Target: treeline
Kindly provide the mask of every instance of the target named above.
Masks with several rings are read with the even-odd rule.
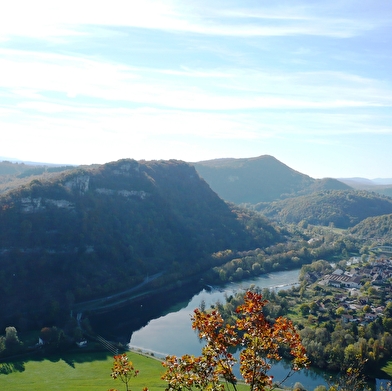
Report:
[[[316,318],[310,327],[299,324],[301,338],[313,366],[322,369],[337,371],[348,366],[360,358],[367,361],[366,370],[378,369],[381,363],[392,355],[392,306],[388,305],[384,319],[379,318],[364,325],[359,326],[355,323],[345,324],[341,323],[341,316],[331,313],[325,314]],[[269,301],[263,311],[270,321],[280,316],[290,317],[293,306],[297,305],[296,297],[300,296],[299,287],[286,291],[274,292],[264,288],[261,292],[264,299]],[[230,323],[234,322],[236,316],[234,309],[243,302],[243,293],[238,293],[234,296],[227,297],[227,303],[218,303],[213,307],[218,309],[226,321]]]
[[[352,227],[368,217],[384,215],[392,213],[392,198],[371,192],[366,191],[352,190],[338,191],[340,190],[333,190],[329,191],[322,191],[303,196],[267,203],[256,204],[255,209],[269,218],[274,219],[286,224],[297,224],[301,222],[305,222],[309,224],[326,226],[333,225],[339,228],[345,228]]]
[[[217,252],[213,257],[221,260],[221,265],[214,267],[211,273],[209,273],[207,278],[210,283],[222,283],[241,280],[271,272],[298,268],[319,259],[348,259],[351,252],[358,252],[360,244],[355,238],[337,233],[332,230],[309,226],[305,231],[299,227],[292,226],[287,228],[292,231],[285,230],[284,242],[280,242],[266,247],[237,253]]]
[[[360,323],[344,321],[344,314],[350,315],[351,310],[343,306],[337,292],[332,288],[313,285],[306,287],[306,283],[287,290],[276,291],[265,288],[261,290],[263,298],[268,301],[263,311],[268,320],[272,321],[281,315],[292,319],[296,325],[313,366],[324,370],[339,371],[343,368],[348,368],[359,360],[366,363],[365,368],[366,374],[375,373],[392,354],[392,305],[390,301],[386,304],[386,295],[366,285],[361,289],[364,296],[370,297],[374,305],[385,305],[383,315]],[[213,307],[217,309],[228,324],[234,324],[236,317],[235,308],[243,302],[243,292],[228,296],[225,303],[218,302]],[[329,262],[319,261],[313,264],[305,266],[306,270],[301,274],[304,275],[312,271],[316,273],[324,273],[330,270]],[[365,316],[370,309],[369,303],[355,314],[365,320]],[[251,287],[257,291],[258,287]]]
[[[76,347],[78,343],[85,341],[85,334],[90,335],[94,334],[91,328],[88,318],[83,318],[79,324],[75,318],[69,318],[62,328],[54,326],[49,327],[45,326],[37,330],[33,333],[26,333],[20,339],[17,329],[11,325],[5,328],[5,334],[0,335],[0,361],[6,361],[18,356],[40,353],[40,355],[45,354],[61,353],[67,351]],[[1,371],[7,368],[5,367],[2,368],[0,363],[0,373],[7,373]]]

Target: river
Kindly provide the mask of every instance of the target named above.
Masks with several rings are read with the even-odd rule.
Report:
[[[168,355],[181,356],[185,354],[200,355],[202,345],[196,333],[191,326],[191,317],[194,309],[199,307],[203,300],[207,308],[218,301],[225,302],[225,297],[248,288],[253,284],[259,287],[279,290],[289,288],[298,283],[299,269],[290,271],[276,272],[253,279],[229,284],[207,290],[194,284],[181,287],[181,296],[177,292],[169,292],[158,296],[153,299],[150,298],[110,313],[110,315],[101,315],[92,320],[94,330],[111,339],[120,341],[128,344],[130,348],[150,353],[162,358]],[[300,382],[308,391],[312,391],[319,385],[327,385],[325,379],[329,374],[316,369],[308,369],[296,373],[283,384],[288,387],[292,387],[296,382]],[[276,381],[283,378],[289,371],[289,366],[285,361],[275,365],[270,372]]]
[[[240,290],[246,289],[253,284],[261,288],[279,289],[288,288],[298,283],[299,270],[291,270],[293,271],[276,272],[258,278],[237,283],[232,283],[225,286],[210,290],[203,289],[190,299],[176,305],[169,309],[167,313],[155,319],[150,320],[148,324],[132,334],[129,345],[133,349],[139,349],[145,352],[149,352],[160,357],[164,357],[168,354],[180,356],[187,353],[189,354],[200,355],[201,345],[196,333],[191,327],[191,316],[195,308],[199,307],[203,300],[207,307],[218,301],[225,302],[225,295],[230,295]],[[307,390],[311,391],[320,384],[326,385],[323,372],[311,369],[296,373],[284,383],[287,386],[293,386],[296,382],[300,382]],[[285,361],[274,366],[270,373],[277,380],[281,379],[289,372],[289,366]]]
[[[218,301],[225,302],[225,295],[230,295],[240,290],[246,289],[253,284],[261,288],[276,288],[289,287],[298,282],[299,270],[272,273],[255,279],[236,283],[232,283],[225,286],[210,290],[204,289],[185,302],[178,303],[167,311],[168,313],[156,319],[152,319],[146,326],[133,333],[130,342],[131,347],[153,352],[161,356],[172,354],[179,356],[187,353],[194,354],[200,354],[200,344],[196,334],[191,327],[191,317],[193,310],[201,305],[203,300],[207,308]]]

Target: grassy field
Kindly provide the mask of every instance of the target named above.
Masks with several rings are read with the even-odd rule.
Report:
[[[78,352],[42,359],[33,359],[26,361],[17,361],[10,363],[0,363],[0,390],[11,391],[106,391],[112,388],[122,391],[126,388],[120,380],[113,380],[110,375],[113,359],[111,354],[104,352]],[[138,376],[132,380],[131,387],[132,391],[141,391],[145,386],[151,391],[163,391],[167,385],[160,378],[164,371],[161,362],[152,357],[146,356],[133,352],[127,352],[129,359],[140,372]],[[250,388],[242,384],[237,384],[238,391],[245,391]]]
[[[0,362],[0,390],[37,391],[97,391],[101,390],[106,391],[111,388],[116,388],[120,391],[126,389],[120,380],[113,380],[110,376],[113,360],[112,355],[102,352],[66,354],[61,356],[54,356],[49,359],[22,361],[4,364]],[[146,386],[152,391],[161,391],[165,389],[166,383],[160,379],[164,369],[159,361],[151,357],[147,357],[128,351],[128,356],[136,368],[140,371],[139,376],[132,380],[132,391],[140,391]]]

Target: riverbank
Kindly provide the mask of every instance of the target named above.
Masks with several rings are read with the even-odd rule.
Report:
[[[186,353],[200,355],[200,343],[195,333],[192,329],[190,317],[194,309],[200,306],[202,302],[207,306],[218,301],[224,302],[226,297],[234,294],[240,290],[247,289],[251,284],[258,285],[261,289],[265,288],[277,290],[298,283],[298,271],[277,272],[254,279],[236,283],[232,283],[223,288],[208,290],[201,290],[196,294],[192,293],[193,286],[183,286],[181,290],[181,297],[178,297],[178,292],[171,297],[167,295],[158,296],[156,301],[148,300],[124,307],[117,311],[111,312],[109,316],[105,315],[96,320],[102,330],[102,334],[109,339],[115,340],[122,339],[134,346],[134,352],[138,353],[143,352],[146,357],[155,359],[165,357],[168,353],[180,356]],[[293,386],[296,381],[304,385],[307,390],[311,391],[317,386],[324,383],[325,373],[312,371],[301,371],[288,386]],[[274,368],[274,378],[280,376],[280,372],[286,374],[287,369],[283,364]],[[111,363],[107,368],[111,369]],[[112,383],[111,388],[116,387]],[[82,348],[79,352],[83,354]]]
[[[75,304],[72,309],[72,313],[85,313],[97,315],[103,315],[120,309],[127,306],[147,300],[156,296],[166,294],[175,291],[180,291],[184,285],[185,286],[192,284],[198,289],[200,289],[202,284],[200,282],[202,274],[194,275],[184,279],[169,283],[159,284],[158,287],[152,285],[159,283],[159,278],[162,277],[163,273],[160,273],[148,278],[136,287],[120,292],[104,297],[95,299],[88,301]]]

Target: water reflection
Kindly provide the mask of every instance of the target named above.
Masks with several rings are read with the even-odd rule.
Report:
[[[191,327],[191,317],[194,309],[200,306],[203,300],[208,307],[218,301],[225,302],[225,296],[231,295],[241,290],[248,289],[252,284],[261,288],[280,289],[289,287],[298,283],[299,270],[273,273],[266,276],[238,283],[229,284],[222,288],[209,290],[203,289],[180,308],[150,321],[146,326],[134,332],[130,340],[129,347],[153,353],[158,356],[163,357],[169,354],[180,356],[188,353],[189,354],[199,355],[201,351],[201,343],[196,333]],[[303,384],[308,390],[312,390],[320,384],[326,385],[323,372],[311,369],[313,370],[306,370],[296,373],[285,382],[285,386],[291,387],[297,382]],[[274,365],[270,373],[277,381],[286,376],[290,369],[289,363],[285,362],[281,362]]]
[[[199,307],[202,302],[208,307],[218,301],[225,302],[225,296],[229,296],[241,290],[248,289],[250,285],[255,285],[261,288],[274,288],[279,289],[286,288],[298,283],[299,270],[291,270],[293,271],[278,272],[257,278],[237,283],[232,283],[220,288],[209,291],[203,289],[184,304],[182,308],[178,308],[156,319],[150,320],[146,326],[134,332],[130,340],[130,346],[140,348],[147,351],[151,351],[165,355],[169,354],[182,355],[187,353],[192,354],[200,354],[200,344],[196,335],[191,326],[191,316],[195,308]]]

